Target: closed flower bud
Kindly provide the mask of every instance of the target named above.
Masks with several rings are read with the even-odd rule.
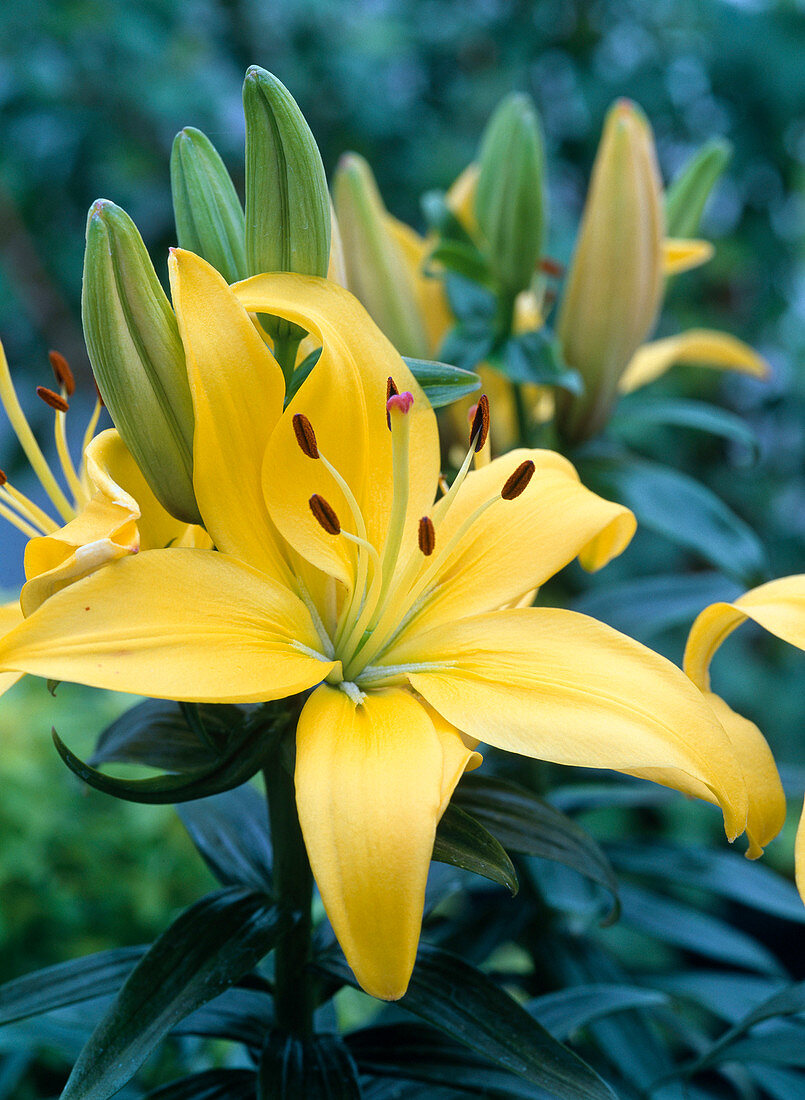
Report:
[[[488,124],[482,140],[475,203],[477,223],[484,240],[490,265],[504,292],[511,297],[529,286],[542,252],[547,218],[544,178],[544,155],[540,124],[534,105],[528,96],[514,93],[501,103]]]
[[[188,126],[177,134],[173,144],[170,163],[171,185],[178,243],[180,247],[200,255],[219,271],[230,284],[246,278],[244,213],[233,183],[223,162],[211,141],[199,130]]]
[[[392,220],[385,207],[369,165],[357,154],[348,154],[341,158],[334,180],[334,201],[343,247],[348,289],[358,297],[374,320],[402,355],[426,359],[429,349],[426,326],[411,268],[398,236],[391,231]]]
[[[580,440],[594,435],[606,424],[616,398],[618,381],[635,351],[654,327],[663,292],[663,224],[662,191],[651,129],[642,112],[628,101],[619,101],[609,111],[593,169],[592,178],[556,327],[566,363],[580,372],[586,385],[583,395],[564,398],[558,411],[560,428],[567,439]]]
[[[87,225],[82,304],[83,325],[89,356],[101,395],[119,432],[159,500],[170,513],[185,522],[200,523],[192,482],[193,408],[186,371],[185,358],[176,318],[162,289],[136,226],[122,209],[107,200],[98,200],[91,208]]]

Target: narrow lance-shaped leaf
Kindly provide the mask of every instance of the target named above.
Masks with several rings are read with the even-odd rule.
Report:
[[[714,138],[702,146],[683,166],[666,191],[665,200],[666,230],[669,237],[683,238],[694,237],[698,232],[701,219],[708,197],[729,163],[732,155],[732,144],[723,138]]]
[[[303,1097],[307,1100],[360,1100],[362,1093],[357,1069],[349,1050],[340,1037],[335,1035],[316,1035],[303,1039],[276,1030],[268,1038],[260,1060],[257,1087],[257,1100],[296,1100]]]
[[[515,896],[518,890],[518,881],[516,871],[503,847],[479,822],[456,806],[449,805],[438,824],[433,853],[434,860],[462,868],[483,876],[505,887]]]

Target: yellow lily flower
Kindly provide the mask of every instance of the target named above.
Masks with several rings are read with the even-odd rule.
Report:
[[[752,859],[762,854],[763,846],[776,836],[784,822],[786,810],[785,796],[769,746],[757,726],[733,711],[727,704],[711,691],[709,667],[715,653],[724,640],[742,623],[750,619],[790,644],[805,650],[805,575],[795,575],[770,581],[751,590],[732,602],[721,602],[710,605],[699,614],[690,631],[684,657],[684,670],[712,703],[721,722],[745,762],[747,773],[753,775],[753,788],[758,798],[750,804],[747,834],[751,844],[747,854]],[[805,901],[805,811],[797,834],[796,857],[798,887]]]
[[[436,825],[463,771],[479,763],[478,742],[557,763],[619,769],[719,803],[730,838],[744,829],[747,812],[746,782],[729,740],[701,694],[679,669],[643,646],[592,619],[569,611],[517,606],[523,596],[581,553],[598,568],[626,547],[636,527],[632,513],[585,490],[568,460],[547,450],[516,451],[472,472],[471,457],[488,432],[488,405],[480,401],[468,456],[449,491],[435,500],[440,472],[436,417],[411,372],[353,296],[328,281],[294,274],[263,274],[229,288],[214,268],[190,253],[176,250],[170,262],[173,297],[186,353],[195,414],[194,490],[216,550],[169,548],[131,554],[56,593],[0,642],[0,671],[22,671],[140,694],[192,701],[265,701],[309,691],[298,722],[295,782],[298,812],[312,870],[337,937],[362,987],[377,997],[394,1000],[404,994],[414,963]],[[323,347],[321,359],[285,409],[283,374],[248,317],[268,312],[312,331]]]

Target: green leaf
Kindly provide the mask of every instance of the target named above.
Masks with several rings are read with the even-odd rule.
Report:
[[[436,232],[441,238],[469,245],[475,244],[447,203],[444,192],[433,190],[423,193],[421,200],[421,207],[429,228]]]
[[[346,1041],[358,1067],[363,1074],[445,1086],[455,1091],[490,1098],[514,1098],[518,1100],[547,1100],[545,1091],[502,1069],[455,1041],[424,1025],[412,1022],[361,1029],[347,1036]]]
[[[703,211],[710,193],[727,166],[732,156],[732,144],[724,138],[714,138],[702,146],[683,166],[667,189],[665,199],[666,232],[669,237],[692,237],[697,234]]]
[[[764,1021],[774,1018],[805,1013],[805,982],[799,982],[774,994],[754,1008],[726,1032],[688,1068],[688,1073],[692,1074],[718,1061],[730,1060],[734,1054],[737,1043],[752,1027]],[[801,1061],[793,1063],[805,1066],[805,1032],[800,1028]],[[758,1038],[761,1043],[767,1038],[772,1037],[768,1031],[764,1031],[762,1039]],[[770,1057],[772,1061],[782,1060],[777,1057]],[[752,1060],[744,1055],[743,1060]],[[762,1057],[758,1060],[768,1060]]]
[[[601,1078],[581,1059],[553,1038],[523,1008],[488,977],[458,957],[421,943],[408,991],[398,1004],[490,1061],[544,1089],[557,1100],[613,1100],[614,1094]],[[354,977],[341,960],[329,956],[320,964],[329,972],[354,986]]]
[[[458,368],[470,371],[481,363],[487,362],[496,342],[494,331],[483,321],[473,321],[459,324],[448,332],[444,338],[438,352],[440,359],[452,364]]]
[[[779,1068],[774,1065],[746,1065],[746,1070],[759,1085],[775,1100],[790,1100],[799,1096],[805,1096],[805,1076],[796,1072]]]
[[[517,894],[519,886],[516,870],[503,847],[482,825],[469,814],[451,804],[447,808],[438,824],[432,858],[437,861],[459,867],[483,876],[507,888],[513,896]]]
[[[212,872],[223,885],[245,886],[255,890],[270,893],[272,888],[271,845],[265,801],[253,786],[243,785],[231,791],[180,805],[177,811],[193,842]]]
[[[424,391],[433,408],[444,407],[480,388],[480,377],[475,373],[446,363],[402,357]]]
[[[556,789],[550,793],[550,804],[567,813],[582,813],[609,807],[632,808],[652,807],[663,804],[678,796],[677,792],[648,781],[624,776],[613,782],[579,783]]]
[[[171,1035],[194,1036],[225,1039],[244,1044],[258,1050],[262,1049],[266,1038],[275,1023],[273,998],[267,990],[232,987],[195,1011],[171,1029]]]
[[[105,951],[52,966],[21,977],[0,986],[0,1025],[48,1012],[98,997],[116,993],[133,968],[148,949],[142,945]]]
[[[145,1100],[254,1100],[256,1086],[256,1075],[253,1070],[241,1069],[213,1069],[194,1074],[175,1081],[147,1093]]]
[[[286,408],[309,375],[321,356],[322,348],[314,348],[295,369],[290,382],[287,387],[284,402]]]
[[[446,273],[444,284],[451,311],[459,322],[484,323],[488,328],[493,326],[497,312],[497,299],[492,291],[474,281],[456,273]]]
[[[491,284],[491,275],[488,263],[473,243],[446,239],[441,239],[428,256],[425,273],[439,278],[439,265],[451,272],[488,288]]]
[[[745,445],[751,452],[754,460],[758,458],[759,442],[756,434],[741,417],[727,410],[697,400],[677,398],[626,397],[618,405],[615,415],[609,425],[609,431],[616,436],[634,440],[645,436],[645,427],[652,429],[655,425],[689,428],[706,432]]]
[[[725,1062],[767,1062],[790,1066],[805,1068],[805,1028],[801,1025],[788,1025],[774,1030],[768,1030],[759,1035],[741,1040],[718,1052],[711,1061],[715,1064]],[[792,1100],[797,1100],[795,1094]]]
[[[496,353],[491,362],[513,382],[558,387],[574,394],[582,393],[584,387],[581,375],[564,362],[559,342],[551,330],[544,326],[538,330],[529,331],[508,339],[501,351]]]
[[[207,896],[185,911],[155,942],[132,972],[106,1016],[93,1032],[75,1064],[61,1100],[106,1100],[129,1080],[175,1024],[242,978],[274,945],[286,922],[266,896],[232,887]]]
[[[769,997],[778,992],[785,986],[784,978],[774,979],[737,972],[697,970],[652,976],[652,984],[676,997],[692,1001],[717,1017],[731,1024],[735,1023]]]
[[[607,858],[593,839],[573,821],[526,789],[491,776],[465,775],[456,789],[451,804],[478,818],[506,849],[562,863],[602,886],[612,894],[617,907],[618,883]]]
[[[530,1002],[526,1007],[553,1036],[561,1041],[568,1039],[573,1032],[599,1018],[609,1016],[614,1013],[636,1008],[645,1009],[669,1004],[669,998],[660,992],[627,985],[601,983],[577,986],[539,997]]]
[[[695,552],[747,588],[755,586],[768,575],[768,562],[764,548],[752,530],[706,487],[684,474],[656,463],[623,454],[578,460],[583,482],[598,492],[631,508],[639,523],[685,548]]]
[[[315,1035],[303,1040],[276,1030],[268,1039],[260,1061],[257,1091],[257,1100],[360,1100],[362,1094],[357,1069],[348,1048],[338,1035]]]

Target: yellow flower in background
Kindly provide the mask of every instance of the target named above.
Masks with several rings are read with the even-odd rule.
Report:
[[[264,701],[310,691],[298,723],[295,783],[299,816],[314,875],[337,937],[362,987],[390,1000],[404,994],[414,962],[436,825],[463,771],[478,764],[477,743],[559,763],[622,770],[718,803],[731,839],[744,829],[751,804],[743,765],[702,693],[670,661],[592,619],[569,611],[521,606],[525,596],[579,554],[597,568],[625,549],[636,527],[631,512],[584,489],[569,461],[549,451],[519,450],[470,471],[472,455],[487,434],[488,407],[479,401],[467,457],[451,487],[436,500],[440,469],[436,417],[411,372],[354,297],[330,282],[302,275],[259,275],[229,288],[213,268],[192,254],[177,250],[170,261],[173,295],[188,364],[195,416],[194,492],[216,551],[170,547],[127,556],[54,594],[0,642],[0,668],[158,697],[211,702]],[[285,409],[283,374],[248,316],[256,312],[281,317],[310,331],[323,346],[321,359]]]

